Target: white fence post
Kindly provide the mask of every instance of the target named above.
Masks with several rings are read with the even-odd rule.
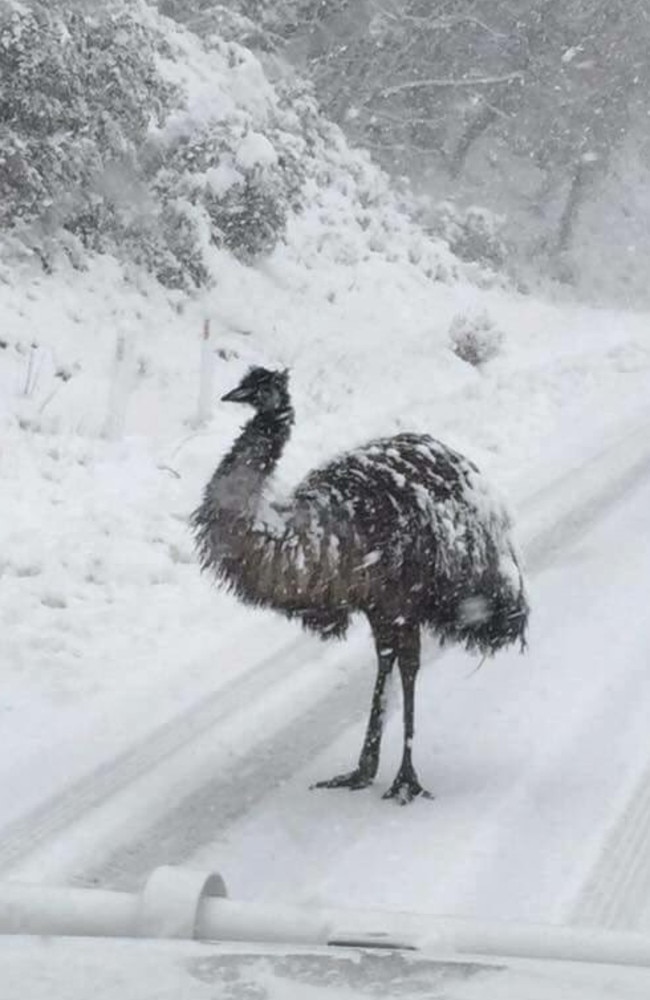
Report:
[[[126,333],[118,333],[116,343],[109,392],[106,417],[103,432],[103,436],[110,440],[120,440],[124,432],[126,417],[126,409],[130,386],[130,382],[128,366],[128,346]]]
[[[210,320],[205,318],[202,330],[201,339],[199,390],[196,419],[196,426],[201,426],[208,422],[211,416],[214,365]]]

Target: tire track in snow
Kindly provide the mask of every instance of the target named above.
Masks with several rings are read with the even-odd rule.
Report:
[[[182,713],[172,718],[112,760],[95,769],[60,793],[5,827],[0,833],[0,873],[6,873],[27,854],[34,851],[58,835],[82,815],[95,809],[118,793],[121,789],[164,764],[202,735],[211,730],[243,703],[255,698],[269,685],[280,683],[296,669],[297,662],[303,663],[304,641],[300,636],[295,641]]]
[[[345,727],[365,716],[373,674],[367,663],[349,672],[342,682],[335,677],[302,706],[299,714],[271,735],[262,733],[243,753],[193,751],[200,743],[217,736],[233,715],[243,719],[246,714],[264,708],[269,692],[284,684],[289,690],[299,674],[313,674],[303,666],[313,651],[313,642],[300,635],[294,643],[191,709],[168,722],[145,739],[10,826],[0,833],[0,872],[21,871],[32,858],[47,857],[49,845],[62,840],[61,854],[55,854],[49,870],[61,869],[78,880],[128,885],[161,861],[178,861],[198,850],[258,800],[333,742]],[[641,428],[595,455],[591,460],[525,500],[520,506],[521,531],[530,572],[538,573],[569,543],[582,535],[650,473],[650,442],[646,428]],[[157,779],[164,787],[166,774],[173,771],[180,757],[190,758],[184,781],[175,790],[174,805],[152,812],[150,823],[114,833],[111,846],[100,844],[95,863],[89,863],[87,843],[76,861],[74,831],[87,821],[90,842],[102,828],[101,809],[131,819],[123,801],[135,792],[147,796],[145,785]],[[202,785],[191,781],[192,769],[202,772],[208,759],[218,758],[218,772],[204,778]],[[349,650],[339,657],[349,663],[354,654]],[[72,850],[64,848],[67,834],[72,838]],[[120,826],[113,816],[114,832]],[[317,664],[329,657],[323,653]]]
[[[571,923],[611,929],[637,929],[650,912],[650,765],[648,765],[636,783],[633,791],[605,839],[589,877],[577,897],[570,913]],[[610,493],[611,503],[616,503],[618,486],[633,488],[637,480],[635,468],[643,475],[643,459],[600,495],[606,503],[606,493]],[[552,528],[548,540],[557,547],[558,539],[554,539]],[[594,497],[594,504],[599,505],[599,499]]]
[[[631,435],[609,447],[578,468],[566,474],[524,500],[519,509],[527,567],[531,573],[539,572],[572,542],[578,539],[611,510],[650,473],[650,459],[649,428],[645,425]],[[555,509],[559,499],[563,498],[559,513]]]
[[[647,924],[650,907],[650,766],[647,766],[637,783],[634,791],[606,839],[590,875],[572,908],[571,919],[574,924],[622,930],[641,929]]]
[[[372,681],[371,664],[365,664],[345,683],[327,694],[287,727],[255,747],[253,751],[228,764],[211,779],[183,799],[146,831],[143,837],[114,851],[98,865],[85,870],[73,880],[78,884],[99,884],[116,889],[132,889],[141,884],[141,875],[160,865],[181,863],[205,844],[212,842],[219,833],[246,813],[250,806],[279,787],[329,746],[345,728],[365,719]]]

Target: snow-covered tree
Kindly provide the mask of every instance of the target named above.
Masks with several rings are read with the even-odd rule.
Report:
[[[161,118],[173,99],[173,91],[155,69],[155,39],[127,9],[120,7],[88,16],[76,4],[35,0],[29,4],[0,0],[0,221],[4,229],[17,228],[30,240],[38,241],[38,234],[67,230],[89,245],[101,242],[127,181],[134,184],[138,175],[138,158],[151,122]]]
[[[308,202],[328,236],[319,236],[319,251],[350,260],[375,252],[386,252],[394,233],[402,234],[397,249],[420,262],[424,273],[434,278],[455,261],[434,247],[424,248],[384,177],[365,154],[350,151],[340,130],[321,114],[308,82],[281,64],[277,42],[297,34],[302,11],[318,26],[323,5],[305,0],[286,0],[279,4],[241,0],[228,6],[192,0],[113,0],[107,5],[94,0],[0,0],[0,242],[26,247],[51,268],[61,248],[81,267],[86,253],[108,253],[149,270],[168,287],[190,291],[214,281],[226,251],[250,266],[299,230],[299,214]],[[244,36],[262,50],[262,61],[240,42]],[[308,224],[301,238],[308,241],[314,233]],[[381,205],[381,225],[370,209]]]
[[[578,211],[591,190],[593,181],[607,171],[612,152],[625,140],[630,107],[644,101],[648,109],[650,15],[644,0],[510,0],[446,0],[432,5],[428,0],[341,0],[335,4],[309,3],[310,14],[301,25],[290,25],[291,52],[311,74],[326,112],[342,125],[355,142],[368,147],[391,170],[416,176],[433,168],[454,180],[462,193],[467,159],[478,146],[494,159],[504,155],[534,167],[542,178],[533,202],[540,213],[548,214],[553,233],[548,249],[565,250],[569,244]]]

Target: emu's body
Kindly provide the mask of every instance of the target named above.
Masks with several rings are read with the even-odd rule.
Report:
[[[322,785],[361,788],[373,781],[378,765],[386,679],[397,660],[404,692],[404,752],[401,766],[388,795],[405,802],[422,792],[411,761],[414,686],[420,658],[420,628],[427,627],[443,642],[455,642],[488,655],[517,640],[524,645],[528,608],[519,564],[509,535],[511,522],[505,509],[491,497],[475,465],[427,435],[403,434],[371,442],[310,473],[285,503],[270,503],[263,490],[290,435],[293,415],[284,374],[254,369],[226,399],[252,403],[258,410],[208,483],[202,503],[193,516],[201,564],[247,603],[271,607],[324,637],[344,635],[352,613],[363,612],[371,624],[378,657],[378,673],[367,732],[357,769]]]

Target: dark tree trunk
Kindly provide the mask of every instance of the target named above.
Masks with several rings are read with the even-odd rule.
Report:
[[[560,255],[565,254],[570,248],[580,211],[584,204],[589,190],[597,171],[597,163],[588,161],[579,160],[575,166],[572,174],[569,188],[561,215],[557,226],[556,253]]]
[[[469,123],[461,135],[449,160],[449,173],[452,178],[457,179],[463,170],[467,157],[472,146],[487,130],[497,116],[497,111],[492,105],[483,105]]]

